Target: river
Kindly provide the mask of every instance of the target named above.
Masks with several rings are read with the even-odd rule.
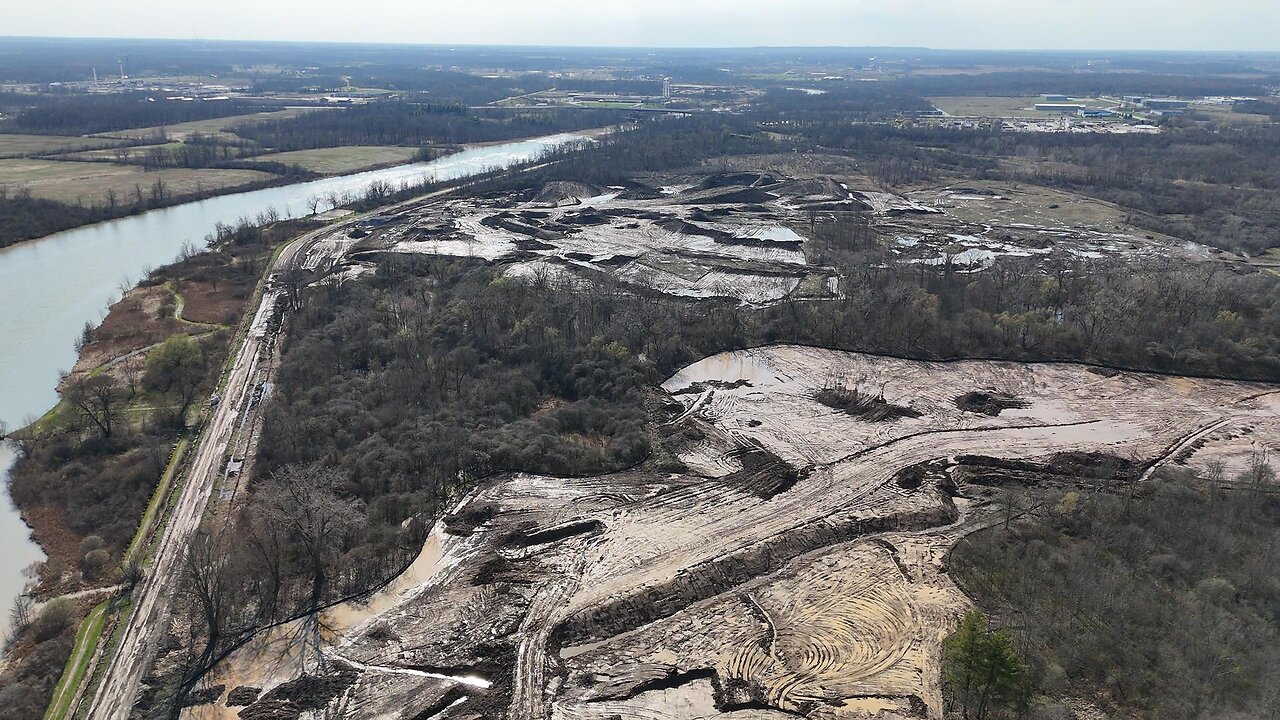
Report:
[[[521,141],[470,148],[438,160],[206,199],[63,232],[0,250],[0,421],[13,430],[48,411],[57,401],[55,389],[61,371],[70,369],[76,361],[75,341],[86,322],[98,323],[124,289],[136,283],[146,271],[175,261],[186,243],[202,244],[218,223],[231,224],[274,208],[284,218],[309,214],[308,199],[333,193],[358,193],[374,182],[403,183],[463,178],[533,159],[551,148],[584,138],[570,133]],[[0,446],[0,478],[5,484],[0,513],[0,633],[5,632],[10,604],[25,586],[24,567],[44,558],[7,496],[8,471],[13,459],[12,448]]]

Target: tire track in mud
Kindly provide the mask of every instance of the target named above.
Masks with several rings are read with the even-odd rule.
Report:
[[[1148,481],[1162,467],[1201,440],[1234,421],[1241,420],[1242,416],[1233,414],[1220,418],[1213,422],[1201,426],[1184,435],[1172,444],[1160,455],[1151,462],[1139,478],[1140,482]],[[1278,394],[1280,390],[1271,390],[1251,394],[1236,401],[1231,405],[1238,406],[1271,395]]]
[[[546,616],[556,627],[538,626],[538,642],[523,644],[515,685],[517,694],[542,696],[546,656],[534,658],[535,645],[546,646],[548,637],[557,647],[611,637],[673,614],[698,601],[715,597],[744,582],[776,572],[796,557],[816,549],[885,532],[924,532],[953,524],[959,518],[953,505],[937,496],[932,506],[889,515],[857,517],[857,508],[871,508],[876,498],[905,496],[891,480],[901,465],[949,456],[948,448],[972,447],[974,433],[1016,433],[1029,430],[1045,432],[1020,439],[1024,452],[1051,452],[1074,443],[1068,438],[1054,438],[1055,429],[1103,424],[1097,419],[1068,423],[1019,425],[920,432],[859,451],[837,462],[817,468],[815,486],[804,492],[789,491],[770,507],[759,533],[716,538],[723,552],[700,562],[688,563],[688,541],[674,536],[639,561],[628,585],[625,574],[612,580],[613,592],[603,591],[600,584],[590,584],[581,592],[557,594],[567,605],[556,617]],[[726,489],[713,483],[679,488],[630,511],[647,513],[647,524],[680,526],[670,521],[724,497]],[[839,655],[833,642],[794,635],[800,666],[831,667]],[[871,647],[862,652],[865,677],[892,665],[907,651],[904,644],[887,640],[881,645],[898,649],[887,655]],[[781,704],[803,687],[805,672],[798,672],[771,696]],[[513,701],[511,717],[543,717],[543,702]],[[871,470],[870,482],[847,484],[859,470]],[[887,616],[864,604],[852,612]],[[856,637],[866,629],[844,628],[842,635]],[[886,630],[889,636],[900,636],[908,625]],[[756,662],[742,656],[737,662],[746,670]],[[777,524],[778,516],[808,519]],[[788,645],[780,628],[777,645]],[[653,582],[654,577],[668,577],[666,581]],[[939,434],[949,442],[936,443]]]

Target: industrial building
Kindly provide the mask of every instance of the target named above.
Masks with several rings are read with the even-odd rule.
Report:
[[[1044,94],[1042,97],[1045,103],[1069,103],[1072,99],[1068,96],[1059,94]]]
[[[1184,110],[1189,107],[1191,101],[1169,98],[1144,98],[1141,104],[1145,107],[1152,110]]]
[[[1054,112],[1070,114],[1075,114],[1085,109],[1085,105],[1070,103],[1055,103],[1048,102],[1044,103],[1038,103],[1034,106],[1037,111],[1048,112]]]

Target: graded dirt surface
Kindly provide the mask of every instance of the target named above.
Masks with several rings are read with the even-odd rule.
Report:
[[[1026,259],[1044,268],[1059,264],[1062,258],[1117,261],[1171,257],[1195,262],[1218,257],[1219,251],[1127,225],[1124,211],[1117,206],[1088,197],[1034,185],[974,181],[911,191],[905,196],[916,208],[899,203],[877,209],[881,217],[875,226],[890,242],[891,252],[902,261],[937,265],[949,262],[963,270],[982,270],[1000,256]]]
[[[1004,256],[1049,271],[1083,260],[1129,261],[1170,257],[1193,262],[1223,259],[1224,255],[1205,247],[1128,226],[1124,212],[1112,204],[1035,185],[983,182],[918,187],[902,195],[877,189],[845,168],[819,157],[789,163],[833,172],[795,179],[759,170],[648,178],[622,186],[604,187],[553,181],[536,193],[466,198],[406,206],[351,234],[330,241],[354,244],[356,263],[363,253],[398,252],[481,258],[504,266],[507,276],[540,282],[599,283],[607,281],[688,298],[729,298],[756,306],[788,300],[821,300],[842,298],[841,280],[811,245],[815,232],[832,223],[865,222],[870,240],[861,249],[878,246],[885,262],[942,266],[966,273],[985,271]],[[756,158],[748,166],[764,165],[767,157]]]
[[[1148,477],[1151,469],[1174,461],[1218,429],[1249,425],[1254,439],[1276,442],[1280,387],[1098,370],[1079,365],[972,361],[933,363],[795,346],[771,346],[716,355],[686,367],[664,383],[672,417],[659,431],[686,440],[682,474],[636,470],[585,479],[506,474],[487,480],[438,525],[411,571],[365,603],[341,606],[322,614],[313,655],[328,664],[304,670],[344,685],[329,701],[330,718],[482,718],[891,718],[940,716],[940,642],[969,604],[945,574],[945,554],[959,537],[993,520],[985,499],[1000,482],[1075,484]],[[255,640],[217,669],[210,684],[276,686],[304,674],[301,650],[268,652]],[[1023,407],[1000,408],[997,414],[963,409],[957,398],[973,391],[1017,400]],[[221,704],[188,709],[188,718],[231,717]],[[826,389],[860,401],[835,407],[818,399]],[[263,669],[264,654],[298,660]],[[863,413],[886,404],[909,412]]]
[[[795,183],[752,172],[707,177],[702,183],[658,188],[637,184],[604,188],[575,183],[552,183],[535,196],[522,201],[465,199],[413,210],[396,217],[361,246],[397,252],[479,257],[505,262],[508,275],[519,277],[548,276],[595,281],[607,278],[677,296],[694,298],[727,297],[751,304],[766,304],[790,297],[834,297],[835,275],[830,269],[809,264],[804,251],[806,239],[793,228],[805,219],[805,208],[820,206],[846,209],[863,207],[846,189],[832,182]]]

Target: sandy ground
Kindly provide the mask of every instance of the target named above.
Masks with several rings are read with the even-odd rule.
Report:
[[[683,409],[668,430],[703,435],[686,453],[690,472],[670,475],[637,471],[573,480],[520,474],[496,478],[476,491],[436,529],[414,568],[364,605],[345,605],[325,614],[314,657],[328,660],[326,672],[353,671],[358,679],[329,705],[338,718],[503,717],[518,718],[848,718],[939,717],[940,641],[968,605],[942,567],[946,551],[963,535],[991,520],[980,488],[956,484],[951,472],[963,453],[1050,463],[1063,452],[1102,452],[1145,466],[1176,462],[1208,432],[1248,424],[1250,442],[1277,442],[1278,388],[1254,384],[1095,371],[1079,365],[976,362],[927,363],[792,346],[773,346],[709,357],[680,371],[662,386]],[[302,673],[302,655],[251,645],[231,659],[211,682],[276,685]],[[873,422],[816,401],[817,389],[871,387],[873,396],[911,411],[907,416]],[[969,391],[1006,393],[1025,405],[993,416],[959,409],[955,397]],[[189,717],[231,717],[208,707],[188,711]],[[263,657],[293,658],[267,668]]]
[[[663,383],[674,414],[660,431],[678,439],[686,472],[667,474],[638,470],[585,479],[512,474],[487,480],[434,528],[422,553],[406,573],[365,601],[333,607],[311,623],[294,623],[263,634],[225,662],[207,682],[226,686],[218,702],[185,710],[188,718],[234,718],[224,695],[240,685],[270,690],[308,674],[346,678],[320,715],[345,718],[785,718],[940,717],[940,645],[969,603],[945,574],[945,555],[960,537],[993,521],[992,490],[971,472],[974,455],[1051,469],[1052,482],[1082,482],[1066,464],[1115,460],[1144,481],[1165,466],[1214,467],[1226,478],[1280,447],[1280,389],[1267,385],[1104,371],[1078,365],[973,361],[931,363],[796,346],[772,346],[716,355],[688,366]],[[901,262],[953,262],[979,272],[999,253],[1051,263],[1056,253],[1115,258],[1161,254],[1203,259],[1202,249],[1134,235],[1110,206],[1043,189],[983,185],[922,188],[905,196],[824,181],[791,181],[760,173],[658,181],[653,188],[603,188],[567,183],[519,202],[489,198],[407,203],[366,221],[318,233],[300,263],[322,269],[355,249],[474,256],[501,263],[509,277],[569,283],[597,282],[606,277],[686,297],[728,297],[759,305],[818,288],[829,298],[839,290],[837,277],[809,261],[803,228],[819,208],[864,208]],[[989,415],[959,402],[966,392],[1003,397],[1013,403]],[[340,277],[358,274],[365,267],[348,259]]]
[[[414,210],[396,218],[364,244],[400,252],[476,257],[508,263],[507,274],[524,277],[551,272],[592,281],[610,277],[622,282],[652,288],[671,295],[694,298],[727,297],[751,304],[766,304],[797,295],[805,287],[818,288],[817,296],[832,297],[826,289],[835,275],[830,269],[809,264],[805,255],[806,238],[793,229],[805,219],[798,202],[847,202],[850,194],[836,186],[833,196],[801,197],[791,188],[774,186],[771,190],[755,190],[747,203],[731,194],[747,186],[700,187],[691,185],[651,198],[628,193],[626,188],[568,187],[510,207],[470,199]]]

